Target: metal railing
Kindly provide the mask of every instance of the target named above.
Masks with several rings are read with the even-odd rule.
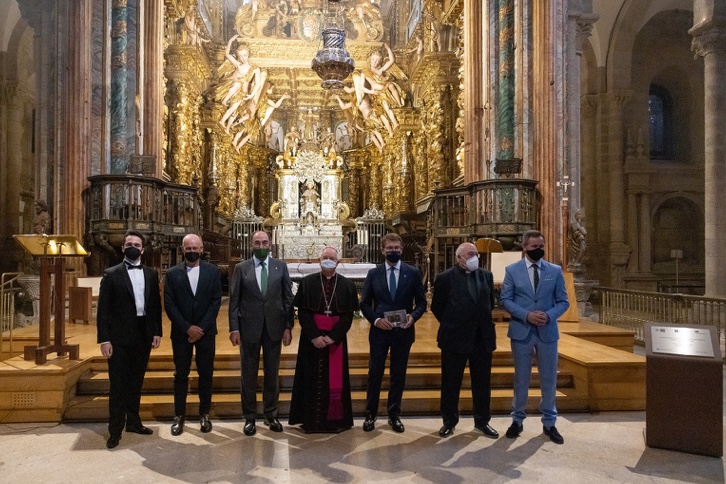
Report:
[[[5,346],[5,335],[8,334],[8,350],[11,357],[12,355],[13,335],[13,331],[15,324],[15,295],[20,287],[17,283],[17,278],[23,273],[17,272],[11,272],[7,273],[3,273],[0,279],[0,361],[4,360]]]
[[[644,328],[646,323],[680,324],[694,326],[714,326],[718,334],[722,357],[726,357],[726,299],[709,297],[615,289],[599,287],[601,299],[599,316],[601,323],[634,331],[636,342],[644,342]]]

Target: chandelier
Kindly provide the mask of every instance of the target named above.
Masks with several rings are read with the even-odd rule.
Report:
[[[345,48],[345,30],[339,27],[334,19],[331,19],[322,33],[323,41],[323,48],[318,51],[312,61],[311,69],[324,81],[321,84],[324,89],[343,89],[343,81],[355,69],[355,63]],[[326,0],[325,4],[326,15],[327,9],[328,1]]]
[[[311,179],[318,182],[322,181],[328,167],[328,162],[319,151],[309,151],[305,150],[298,153],[291,168],[298,181],[305,181]]]

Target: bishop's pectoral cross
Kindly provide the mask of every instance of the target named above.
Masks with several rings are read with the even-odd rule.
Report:
[[[329,308],[325,310],[324,313],[327,316],[331,316],[332,314],[332,312]]]

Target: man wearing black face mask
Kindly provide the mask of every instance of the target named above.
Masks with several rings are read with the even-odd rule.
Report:
[[[216,267],[199,259],[203,252],[203,241],[197,234],[188,234],[183,238],[182,249],[185,260],[168,271],[165,278],[164,299],[165,310],[172,324],[171,336],[175,367],[174,382],[174,395],[175,417],[171,429],[171,435],[180,435],[184,429],[188,383],[193,351],[196,347],[196,363],[198,379],[200,430],[205,433],[212,430],[209,414],[211,406],[213,373],[215,353],[215,338],[217,333],[216,320],[221,304],[221,273]]]
[[[267,232],[258,231],[252,234],[251,246],[254,252],[253,257],[237,264],[230,285],[229,319],[230,339],[233,346],[240,346],[241,362],[241,391],[242,407],[245,423],[243,431],[248,436],[255,435],[257,406],[256,394],[260,352],[263,356],[264,385],[263,389],[264,423],[274,432],[283,432],[283,427],[277,418],[279,394],[278,378],[281,350],[282,345],[288,346],[291,342],[291,330],[293,325],[292,284],[286,264],[282,261],[269,256],[270,241]]]
[[[541,392],[541,399],[539,409],[542,414],[543,432],[554,443],[561,444],[565,441],[554,425],[557,416],[556,403],[556,392],[559,336],[557,319],[570,307],[561,268],[543,260],[545,243],[543,235],[539,231],[529,230],[522,235],[523,260],[507,266],[501,292],[501,303],[511,316],[508,330],[515,367],[513,409],[512,414],[513,422],[505,434],[507,438],[517,438],[523,430],[531,374],[532,358],[536,353]]]
[[[385,367],[385,362],[389,349],[391,353],[390,372],[390,385],[387,404],[388,422],[395,432],[404,432],[405,428],[400,419],[402,394],[405,386],[407,364],[410,350],[415,338],[414,323],[425,313],[427,305],[424,289],[419,271],[414,267],[404,263],[400,259],[403,246],[401,237],[393,232],[383,236],[381,240],[381,250],[387,261],[369,271],[365,279],[360,306],[362,312],[371,325],[369,335],[370,352],[367,394],[366,417],[362,429],[367,432],[374,430],[379,404],[381,385]],[[392,311],[404,311],[405,315],[400,322],[393,321]]]
[[[150,354],[152,348],[158,348],[162,333],[158,272],[141,264],[141,256],[144,251],[144,237],[140,232],[130,230],[125,234],[122,249],[125,257],[123,262],[106,270],[100,286],[97,314],[97,339],[103,356],[108,359],[110,387],[109,398],[109,438],[106,445],[110,449],[118,446],[123,430],[144,435],[153,434],[152,430],[142,424],[139,412],[142,385]]]

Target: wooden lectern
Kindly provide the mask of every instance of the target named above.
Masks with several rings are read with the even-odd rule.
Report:
[[[64,274],[66,257],[83,257],[89,255],[74,235],[47,235],[30,234],[26,235],[14,235],[15,240],[29,253],[40,258],[40,289],[39,342],[38,346],[24,346],[24,360],[34,360],[39,365],[46,363],[48,353],[56,352],[58,356],[64,356],[67,351],[70,359],[79,360],[79,345],[67,345],[65,339],[65,285]],[[54,297],[55,309],[55,335],[53,345],[50,341],[51,319],[51,298],[53,283],[55,287]],[[54,275],[54,284],[50,279]]]

